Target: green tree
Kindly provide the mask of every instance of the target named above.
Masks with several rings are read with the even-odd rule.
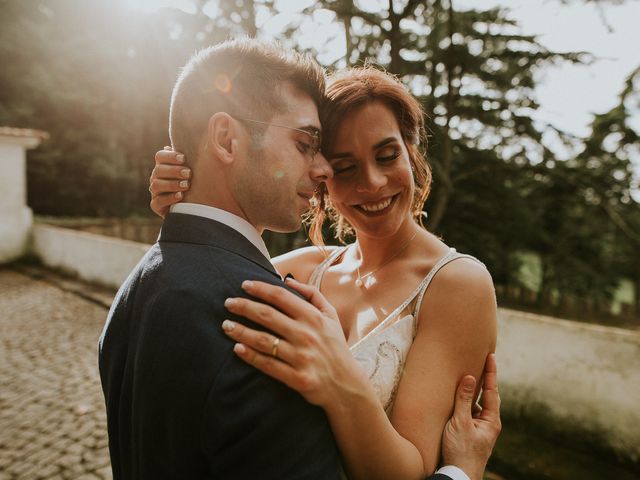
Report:
[[[575,161],[582,174],[576,181],[582,190],[585,201],[596,206],[604,217],[601,222],[592,222],[592,234],[597,235],[599,231],[608,229],[610,233],[606,247],[609,254],[613,256],[612,264],[619,280],[623,276],[633,280],[635,287],[635,314],[640,316],[640,204],[633,198],[632,189],[638,190],[638,178],[634,172],[633,158],[640,159],[640,133],[634,125],[633,120],[640,110],[640,65],[626,79],[617,104],[610,110],[602,114],[595,115],[591,127],[591,135],[586,139],[584,149],[578,156]]]
[[[59,215],[126,215],[133,212],[148,213],[148,194],[146,187],[154,152],[168,142],[167,127],[169,96],[178,71],[194,50],[222,40],[239,31],[255,31],[253,1],[219,2],[220,13],[214,20],[203,12],[211,2],[199,2],[199,8],[193,15],[177,9],[166,9],[152,14],[127,10],[120,4],[104,0],[81,2],[70,0],[2,0],[0,23],[0,53],[4,67],[0,73],[0,124],[43,129],[51,133],[51,138],[36,151],[32,152],[28,163],[29,203],[36,213]]]

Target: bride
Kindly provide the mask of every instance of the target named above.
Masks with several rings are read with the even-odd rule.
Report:
[[[326,411],[350,478],[383,479],[423,478],[435,470],[441,457],[441,437],[451,413],[458,379],[467,374],[480,378],[488,355],[496,349],[496,304],[491,277],[482,263],[451,248],[421,226],[422,208],[430,190],[431,172],[421,152],[420,140],[424,138],[423,112],[419,103],[395,77],[370,67],[349,69],[331,76],[327,93],[328,100],[323,119],[323,150],[334,174],[316,193],[314,207],[309,215],[311,240],[317,245],[323,244],[321,230],[326,215],[331,219],[339,241],[354,233],[356,242],[340,247],[305,247],[272,260],[282,275],[293,274],[286,283],[310,302],[284,289],[258,282],[247,282],[242,286],[255,300],[229,299],[227,310],[253,320],[277,335],[255,330],[227,320],[222,327],[235,344],[234,351],[243,360],[284,383]],[[188,187],[177,153],[165,150],[156,154],[156,165],[151,179],[152,209],[162,217]],[[473,478],[481,478],[482,472],[469,472]]]

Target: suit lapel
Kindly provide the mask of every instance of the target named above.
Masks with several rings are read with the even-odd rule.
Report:
[[[169,213],[163,223],[158,240],[159,243],[166,242],[171,242],[208,245],[224,249],[240,255],[268,271],[277,277],[281,278],[269,260],[243,235],[234,229],[220,222],[200,216],[175,213]]]

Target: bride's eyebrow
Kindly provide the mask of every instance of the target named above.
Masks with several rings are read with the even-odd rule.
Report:
[[[376,150],[389,144],[398,142],[398,139],[394,137],[388,137],[378,142],[372,146],[372,150]],[[352,157],[354,155],[350,152],[337,152],[333,153],[327,157],[327,160],[336,160],[342,158]]]
[[[383,140],[375,144],[372,148],[372,150],[376,150],[385,146],[392,143],[397,143],[397,138],[393,137],[388,137]]]
[[[328,161],[332,161],[341,159],[345,158],[349,158],[353,156],[350,152],[338,152],[330,155],[327,158]]]

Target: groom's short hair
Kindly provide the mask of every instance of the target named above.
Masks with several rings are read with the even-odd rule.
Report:
[[[173,149],[183,153],[194,163],[204,141],[209,118],[217,112],[226,112],[232,115],[268,122],[275,114],[287,111],[288,107],[281,94],[280,85],[287,82],[309,95],[320,109],[324,101],[325,82],[324,71],[312,57],[288,50],[276,44],[245,38],[221,43],[201,50],[194,54],[182,70],[174,87],[171,99],[169,133]]]

